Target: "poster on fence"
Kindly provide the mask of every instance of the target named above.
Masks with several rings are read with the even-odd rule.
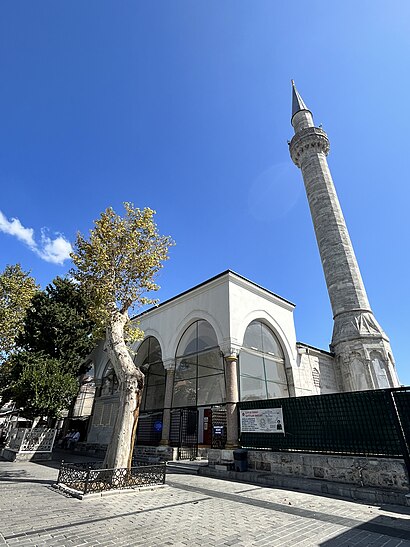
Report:
[[[240,427],[241,433],[284,433],[284,426],[282,408],[266,408],[264,409],[240,410]]]

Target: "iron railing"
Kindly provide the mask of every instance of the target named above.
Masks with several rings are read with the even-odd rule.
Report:
[[[178,451],[178,460],[192,460],[196,459],[198,452],[198,410],[195,408],[182,408],[180,409],[176,409],[171,412],[170,441],[171,446],[177,447]]]
[[[140,464],[134,467],[128,468],[124,468],[106,469],[101,467],[101,462],[73,463],[62,462],[60,467],[57,484],[68,488],[76,493],[83,495],[93,493],[98,493],[111,490],[139,488],[150,486],[160,485],[165,483],[166,468],[166,463],[146,464]]]

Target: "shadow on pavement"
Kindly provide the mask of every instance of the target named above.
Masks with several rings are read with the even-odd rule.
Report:
[[[55,481],[48,479],[37,479],[29,476],[29,474],[25,470],[21,470],[15,469],[17,470],[8,470],[0,472],[0,482],[36,483],[49,485],[54,483]]]
[[[377,541],[371,540],[368,536],[369,532],[390,537],[391,538],[388,542],[389,547],[402,546],[410,546],[410,529],[408,520],[394,517],[390,517],[392,521],[389,525],[385,522],[389,517],[376,517],[370,521],[356,526],[330,539],[318,544],[321,547],[334,547],[344,545],[365,545],[362,541],[367,541],[366,545],[371,545]],[[391,543],[395,538],[398,543]],[[407,539],[406,543],[402,542]]]
[[[89,455],[85,455],[79,454],[69,450],[55,449],[52,454],[52,459],[50,460],[39,461],[31,462],[42,466],[51,468],[55,469],[59,469],[61,462],[64,461],[70,463],[77,463],[101,461],[103,459],[94,457]]]

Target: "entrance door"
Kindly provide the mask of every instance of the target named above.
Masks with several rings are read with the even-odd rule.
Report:
[[[198,447],[198,413],[197,409],[186,408],[172,411],[171,418],[171,423],[170,440],[172,445],[178,447],[178,459],[189,459],[193,460],[197,457]]]
[[[203,426],[203,444],[211,446],[212,442],[212,410],[210,409],[204,409]]]
[[[212,448],[224,449],[227,437],[227,416],[225,407],[213,407],[212,412]]]

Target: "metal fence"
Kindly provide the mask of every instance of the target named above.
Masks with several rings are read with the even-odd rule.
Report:
[[[154,446],[158,446],[161,440],[162,434],[163,416],[163,412],[158,412],[154,413],[141,413],[139,417],[136,438],[136,445]]]
[[[278,451],[296,451],[329,454],[394,457],[405,459],[408,469],[410,469],[410,387],[402,388],[323,395],[242,402],[238,403],[239,410],[274,408],[282,408],[284,425],[284,433],[241,433],[240,440],[243,447],[263,448]]]
[[[180,409],[175,409],[171,411],[170,438],[170,445],[178,448],[178,460],[186,460],[184,459],[194,460],[198,454],[198,410],[195,408],[182,408]]]
[[[165,484],[166,467],[165,463],[150,464],[144,465],[142,464],[135,467],[110,469],[102,468],[100,462],[94,463],[69,463],[61,462],[57,484],[68,488],[77,494],[87,494],[119,489],[128,489]]]

